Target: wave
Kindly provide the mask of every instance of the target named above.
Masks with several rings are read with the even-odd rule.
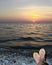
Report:
[[[8,39],[3,39],[5,40],[1,39],[0,38],[0,43],[10,42],[11,41],[22,42],[20,41],[24,42],[22,41],[28,41],[39,42],[52,42],[52,39],[48,39],[39,37],[31,38],[33,37],[18,37],[20,38]]]
[[[35,32],[36,33],[32,32],[31,32],[29,33],[25,33],[28,35],[34,34],[34,35],[39,33]]]
[[[39,37],[31,38],[33,37],[21,37],[17,40],[22,41],[29,41],[40,42],[52,42],[52,39],[48,39]]]

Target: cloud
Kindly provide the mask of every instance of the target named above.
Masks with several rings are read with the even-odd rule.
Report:
[[[19,7],[32,6],[52,6],[52,0],[0,0],[0,5],[2,6],[3,5],[4,6],[15,7]]]
[[[17,0],[17,2],[16,2],[17,6],[29,6],[29,5],[34,5],[34,6],[52,6],[52,0]],[[16,0],[15,0],[16,1]]]
[[[52,13],[50,13],[48,14],[44,15],[47,16],[52,17]]]

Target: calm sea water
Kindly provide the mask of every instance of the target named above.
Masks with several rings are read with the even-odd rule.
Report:
[[[52,24],[51,23],[47,24],[49,23],[38,23],[40,24],[34,23],[0,23],[0,45],[7,45],[11,46],[9,45],[14,46],[21,45],[30,44],[34,44],[45,45],[49,44],[48,45],[52,44]]]

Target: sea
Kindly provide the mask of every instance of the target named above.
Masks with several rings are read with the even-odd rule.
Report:
[[[0,22],[0,55],[1,59],[0,59],[1,64],[0,65],[2,65],[4,62],[4,65],[6,64],[7,65],[11,65],[9,64],[14,65],[20,65],[21,62],[21,65],[35,65],[35,64],[32,58],[34,57],[30,56],[32,57],[26,57],[26,54],[28,56],[32,55],[34,51],[39,51],[40,48],[45,48],[45,49],[47,52],[47,59],[48,57],[47,62],[51,65],[52,65],[52,23],[33,23],[35,22],[27,23],[23,22],[25,23],[20,22],[22,23],[18,22]],[[17,55],[19,51],[19,56],[18,54],[17,57],[17,59],[15,53],[17,53]],[[8,59],[8,57],[9,56],[10,61],[11,59],[11,63]],[[2,57],[3,58],[5,59],[1,62]],[[12,55],[14,54],[14,56],[13,57],[9,55]],[[32,59],[30,61],[27,59]],[[12,63],[15,62],[16,62],[16,64]],[[13,60],[16,59],[16,61]],[[7,54],[8,53],[8,56],[7,55],[6,57]]]
[[[4,45],[13,46],[14,45],[15,46],[28,44],[32,44],[45,45],[52,45],[52,23],[13,23],[15,22],[11,23],[7,22],[9,23],[4,22],[6,23],[0,23],[0,45]]]

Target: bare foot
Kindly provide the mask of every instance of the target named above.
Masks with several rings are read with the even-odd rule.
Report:
[[[45,58],[46,60],[45,55],[46,53],[45,48],[44,50],[43,48],[39,50],[39,53],[35,52],[33,53],[33,57],[37,64],[38,65],[49,65],[47,64]]]

